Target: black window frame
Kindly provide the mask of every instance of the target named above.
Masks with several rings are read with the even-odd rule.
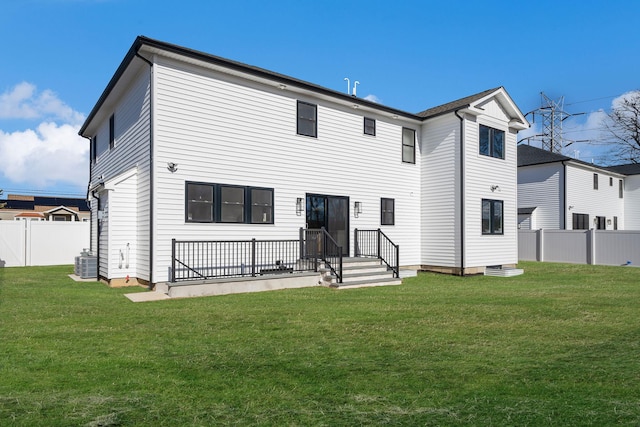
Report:
[[[215,184],[208,183],[202,182],[196,182],[187,181],[185,184],[185,223],[211,223],[216,222],[216,200],[217,202],[216,188]],[[210,203],[211,207],[211,219],[209,220],[193,219],[193,214],[190,219],[189,215],[190,211],[190,206],[189,202],[196,202],[196,200],[189,200],[189,186],[195,186],[208,187],[211,189],[211,193],[212,199]]]
[[[416,151],[415,148],[416,133],[415,129],[403,127],[402,130],[402,162],[409,164],[415,164]],[[408,145],[405,141],[405,131],[411,132],[412,136],[412,143]],[[411,154],[412,158],[409,160],[405,159],[405,147],[411,147]]]
[[[363,132],[365,135],[376,136],[376,120],[368,117],[363,117]],[[369,122],[369,127],[368,125]]]
[[[619,217],[615,216],[613,218],[613,230],[618,230],[618,218]]]
[[[589,214],[572,213],[572,229],[575,230],[588,230],[590,227],[589,218]]]
[[[599,174],[595,173],[593,175],[593,188],[594,190],[598,190],[599,188],[599,184],[598,175]]]
[[[109,124],[109,149],[113,149],[115,146],[115,114],[110,115]]]
[[[96,163],[97,155],[97,135],[95,135],[91,138],[90,147],[90,151],[91,163]]]
[[[247,193],[249,209],[248,216],[249,223],[254,224],[273,224],[274,212],[274,191],[272,188],[260,187],[247,187]],[[269,205],[257,205],[254,201],[254,191],[266,191],[270,192],[270,200]],[[259,206],[265,207],[266,206],[270,208],[268,213],[269,221],[254,221],[254,207]]]
[[[606,217],[602,216],[597,216],[595,217],[596,221],[595,228],[599,230],[606,230]]]
[[[194,181],[185,181],[185,223],[212,223],[235,224],[274,224],[275,210],[275,193],[274,188],[236,185]],[[189,219],[189,185],[207,186],[211,188],[213,201],[211,203],[212,214],[210,219],[205,220]],[[233,221],[223,219],[223,190],[226,188],[234,188],[241,189],[243,197],[241,221],[240,219]],[[270,192],[270,202],[269,209],[267,213],[268,221],[253,221],[254,205],[252,200],[254,190],[266,191]],[[268,205],[261,205],[263,208]]]
[[[613,186],[613,177],[609,177],[609,185],[612,186]]]
[[[247,223],[247,200],[246,187],[241,186],[237,185],[225,184],[217,184],[218,194],[218,202],[216,206],[218,210],[218,222],[225,223]],[[223,193],[225,189],[236,189],[241,190],[242,196],[242,203],[225,203],[223,197]],[[231,220],[225,219],[225,214],[223,211],[223,205],[236,206],[242,206],[242,214],[235,220]]]
[[[480,155],[505,160],[506,142],[506,132],[503,130],[497,129],[486,125],[480,124],[478,134],[478,151]],[[498,155],[495,144],[496,144],[495,138],[497,135],[501,135],[501,147],[499,155]],[[486,150],[483,150],[483,134],[486,130],[487,135]]]
[[[380,223],[384,226],[395,225],[395,199],[391,198],[381,198],[380,207]]]
[[[624,181],[621,179],[619,179],[618,191],[619,193],[618,197],[621,199],[625,198],[624,197]]]
[[[482,235],[504,235],[504,200],[492,199],[482,199],[481,208],[481,223]],[[496,206],[500,206],[500,228],[496,227],[495,221],[496,213]],[[485,204],[488,204],[489,208],[489,218],[485,219]],[[488,227],[485,227],[485,220],[488,220]]]
[[[317,104],[313,104],[308,102],[297,100],[297,110],[296,131],[298,135],[307,136],[317,138],[317,127],[318,123],[317,116],[318,111]],[[313,107],[314,111],[314,115],[313,119],[307,118],[301,116],[301,105]],[[301,119],[313,123],[313,133],[304,133],[301,129],[301,123]]]

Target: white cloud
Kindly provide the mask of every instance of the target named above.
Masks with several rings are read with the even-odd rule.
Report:
[[[59,125],[52,122],[41,123],[35,130],[18,131],[10,133],[0,132],[0,173],[13,182],[41,188],[52,186],[65,183],[84,187],[88,181],[88,156],[89,146],[88,141],[77,134],[78,130],[76,126],[68,124]]]
[[[56,94],[50,90],[46,90],[38,92],[36,86],[27,82],[23,82],[16,85],[4,93],[0,94],[0,119],[30,119],[53,120],[60,120],[64,122],[79,125],[84,119],[84,115],[75,111],[58,98]]]
[[[10,182],[31,188],[54,190],[56,186],[71,184],[80,188],[85,187],[88,180],[88,160],[89,142],[77,134],[85,115],[74,110],[60,99],[52,90],[38,91],[35,85],[23,81],[0,95],[0,119],[19,119],[40,122],[34,129],[7,131],[0,129],[0,174]]]
[[[380,104],[382,103],[382,100],[380,99],[376,96],[372,94],[370,94],[364,97],[364,99],[369,101]]]

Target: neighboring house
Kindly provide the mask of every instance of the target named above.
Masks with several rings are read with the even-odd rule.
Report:
[[[625,175],[624,182],[624,207],[625,219],[624,221],[625,229],[630,230],[640,230],[640,164],[634,163],[635,164],[630,164],[607,167],[606,169],[612,172]]]
[[[0,220],[25,220],[48,221],[88,221],[90,218],[90,209],[85,199],[57,197],[41,196],[19,195],[9,194],[6,200],[0,200],[1,204],[5,204],[3,208],[0,208]]]
[[[518,259],[516,217],[517,133],[529,124],[502,86],[415,114],[395,109],[263,69],[143,37],[137,38],[78,133],[91,141],[89,199],[92,209],[92,250],[98,254],[100,279],[117,282],[129,278],[151,285],[171,279],[172,239],[187,240],[297,239],[301,228],[326,228],[348,257],[356,255],[355,229],[380,229],[400,247],[401,265],[459,274],[483,273],[486,266],[514,266]]]
[[[640,193],[637,189],[639,183],[635,184],[636,189],[631,195],[628,189],[629,183],[626,174],[614,168],[606,168],[527,145],[519,145],[518,150],[518,228],[523,229],[564,229],[569,230],[586,229],[619,230],[637,229],[638,224],[631,212],[633,208],[637,212]],[[628,205],[632,203],[635,209]]]

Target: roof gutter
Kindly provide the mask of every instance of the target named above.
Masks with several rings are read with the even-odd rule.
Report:
[[[467,105],[454,111],[454,114],[459,118],[460,122],[460,176],[460,268],[461,266],[460,275],[465,276],[465,222],[464,220],[465,212],[464,190],[465,192],[464,174],[464,118],[459,115],[459,111],[468,107]]]

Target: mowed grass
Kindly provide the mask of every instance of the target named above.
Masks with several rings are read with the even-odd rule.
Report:
[[[640,425],[640,270],[635,268],[524,263],[525,275],[511,278],[465,277],[425,274],[405,280],[403,286],[344,290],[316,288],[133,304],[122,295],[142,288],[111,289],[100,283],[76,283],[67,277],[72,267],[0,268],[0,425],[34,426],[201,425],[330,426],[355,425],[599,426]]]

